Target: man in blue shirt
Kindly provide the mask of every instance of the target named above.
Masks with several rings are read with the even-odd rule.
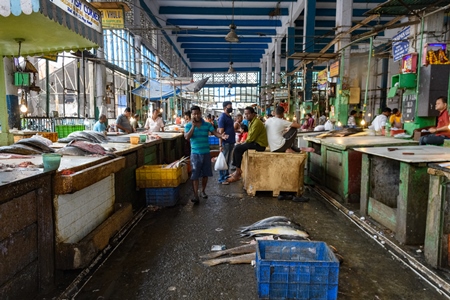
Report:
[[[229,137],[225,133],[219,134],[214,128],[212,124],[207,122],[202,119],[200,107],[194,105],[191,109],[191,122],[185,125],[185,138],[191,142],[191,154],[190,158],[192,169],[191,179],[193,187],[194,197],[191,201],[195,203],[199,203],[198,187],[199,189],[199,178],[202,177],[202,190],[201,194],[204,199],[208,197],[205,191],[208,179],[208,177],[212,177],[211,158],[208,136],[210,132],[217,137],[225,140]]]
[[[106,115],[102,114],[103,115],[100,115],[99,119],[94,125],[93,130],[99,132],[105,132],[107,131],[106,120]]]
[[[221,140],[219,142],[220,150],[224,155],[229,168],[231,164],[232,153],[234,146],[235,142],[235,138],[234,121],[230,115],[233,110],[231,101],[223,101],[223,107],[224,111],[219,118],[218,123],[218,131],[220,134],[225,133],[230,137],[226,140],[219,139]],[[219,173],[219,177],[218,181],[225,185],[230,183],[226,180],[229,175],[229,170],[220,170]]]

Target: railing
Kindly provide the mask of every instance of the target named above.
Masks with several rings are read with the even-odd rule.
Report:
[[[55,126],[60,125],[84,125],[85,119],[83,118],[56,118],[34,117],[21,118],[21,123],[22,129],[27,129],[32,131],[45,132],[56,132]],[[89,119],[89,127],[92,128],[95,121],[92,117]]]

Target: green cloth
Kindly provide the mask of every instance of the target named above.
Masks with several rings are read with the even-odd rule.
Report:
[[[259,118],[255,117],[254,117],[252,121],[249,124],[248,136],[246,140],[246,143],[255,142],[261,146],[264,147],[268,147],[268,142],[266,129],[263,123]]]

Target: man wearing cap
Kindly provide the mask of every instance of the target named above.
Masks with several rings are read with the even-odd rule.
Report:
[[[231,114],[233,110],[231,101],[227,101],[223,102],[223,112],[218,120],[218,133],[221,134],[225,133],[229,138],[225,140],[219,139],[219,149],[224,155],[229,169],[231,160],[234,146],[235,142],[235,137],[234,122],[230,114]],[[219,183],[226,185],[230,183],[227,180],[229,173],[228,169],[226,170],[219,170]]]
[[[130,107],[126,107],[123,114],[119,115],[116,121],[116,126],[119,132],[125,132],[128,134],[134,132],[129,120],[131,115],[131,111]]]

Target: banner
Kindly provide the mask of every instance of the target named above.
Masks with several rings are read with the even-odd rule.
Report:
[[[79,0],[50,0],[50,2],[59,7],[64,11],[70,14],[89,27],[94,29],[102,34],[102,29],[100,23],[101,19],[100,15],[95,8],[94,8],[87,3],[83,1]]]
[[[124,27],[124,17],[123,10],[121,9],[99,9],[102,15],[102,25],[103,29],[123,29]]]
[[[401,60],[403,56],[409,53],[409,43],[408,39],[410,35],[410,26],[408,26],[403,29],[396,35],[392,38],[393,44],[392,42],[392,47],[394,62],[397,61]]]
[[[340,76],[339,75],[339,61],[337,61],[333,62],[330,66],[330,72],[329,76],[332,77]]]

